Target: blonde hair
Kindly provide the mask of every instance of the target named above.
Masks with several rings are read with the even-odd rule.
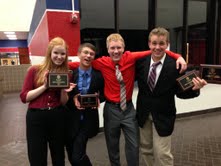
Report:
[[[154,28],[150,33],[149,36],[149,42],[150,40],[153,35],[162,36],[166,36],[166,41],[169,42],[169,33],[166,29],[161,27],[156,27],[158,28]]]
[[[65,41],[60,37],[55,37],[49,42],[47,50],[46,55],[44,62],[40,65],[37,66],[37,71],[36,75],[35,80],[37,84],[38,85],[42,85],[44,82],[44,75],[47,70],[60,73],[64,72],[68,72],[68,47]],[[55,46],[64,46],[64,47],[66,51],[66,56],[65,60],[63,64],[59,66],[54,65],[54,64],[51,59],[51,55],[52,51]]]
[[[121,41],[123,45],[124,48],[125,46],[125,42],[123,38],[120,34],[116,33],[112,33],[114,34],[111,34],[107,37],[106,42],[106,47],[108,48],[109,47],[109,43],[112,41]]]

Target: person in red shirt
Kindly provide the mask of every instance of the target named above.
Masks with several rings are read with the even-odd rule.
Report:
[[[71,91],[77,84],[70,83],[70,89],[52,89],[48,88],[47,83],[47,76],[48,72],[54,72],[59,73],[68,72],[67,46],[64,40],[60,37],[56,37],[50,41],[48,47],[46,56],[43,64],[31,66],[28,70],[20,95],[21,101],[24,103],[29,103],[28,108],[26,119],[27,133],[28,154],[29,160],[31,166],[47,166],[47,148],[49,144],[51,154],[53,166],[65,166],[64,157],[64,108],[62,107],[68,100],[68,96],[67,92]]]
[[[112,166],[120,166],[119,143],[120,136],[122,130],[125,136],[125,152],[128,166],[139,166],[139,133],[138,124],[136,118],[136,112],[133,105],[132,100],[132,95],[134,86],[135,74],[135,64],[137,60],[149,55],[151,55],[151,51],[132,52],[128,51],[124,52],[125,44],[124,40],[121,35],[116,33],[117,34],[112,34],[107,37],[106,43],[109,56],[104,56],[93,61],[92,65],[95,69],[100,70],[104,78],[104,93],[106,100],[103,113],[104,121],[104,129],[107,147],[110,161]],[[125,112],[120,107],[120,85],[116,77],[115,72],[115,68],[116,64],[118,65],[120,70],[122,74],[123,80],[126,87],[126,98],[127,102]],[[173,53],[169,51],[166,53],[176,59],[177,59],[177,69],[181,63],[181,72],[186,70],[187,65],[183,58],[178,54]],[[72,69],[76,68],[80,64],[76,62],[69,62],[69,68]]]

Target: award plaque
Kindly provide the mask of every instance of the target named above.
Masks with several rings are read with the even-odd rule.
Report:
[[[191,71],[184,75],[178,78],[177,81],[183,91],[187,90],[193,87],[194,85],[192,81],[193,78],[197,77],[196,71],[194,70],[192,71]]]
[[[79,95],[79,101],[81,105],[81,107],[85,108],[92,107],[98,107],[98,95],[96,94],[87,94],[83,95]]]
[[[200,74],[201,78],[203,78],[209,83],[221,84],[221,65],[212,65],[204,64],[200,64]]]
[[[49,73],[48,76],[48,87],[51,88],[69,88],[69,73]]]

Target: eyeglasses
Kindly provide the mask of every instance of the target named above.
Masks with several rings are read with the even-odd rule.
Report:
[[[95,56],[95,54],[96,53],[92,52],[86,50],[81,52],[83,52],[83,53],[87,55],[88,54],[92,56]]]

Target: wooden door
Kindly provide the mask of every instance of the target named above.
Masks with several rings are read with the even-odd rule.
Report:
[[[30,64],[29,51],[30,50],[26,47],[24,48],[18,48],[19,54],[19,58],[20,64]]]

